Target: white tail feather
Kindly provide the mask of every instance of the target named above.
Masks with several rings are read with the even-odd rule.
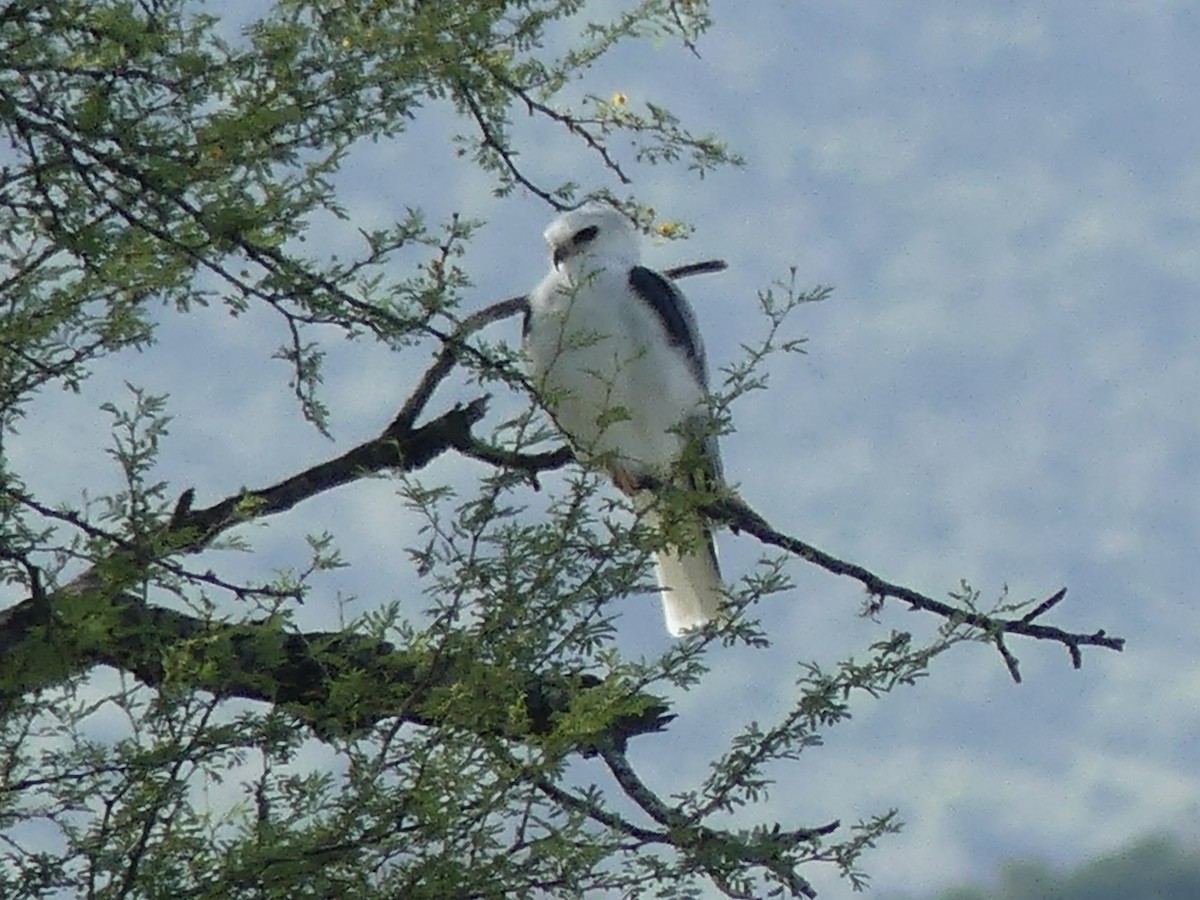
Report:
[[[670,551],[656,553],[658,583],[661,589],[666,628],[675,637],[700,627],[719,616],[724,597],[720,575],[707,541],[683,555]]]
[[[702,518],[696,517],[693,546],[685,553],[673,547],[655,553],[657,581],[661,591],[666,627],[670,635],[678,637],[721,616],[725,596],[716,553],[716,549],[709,526]],[[660,513],[653,507],[654,499],[650,492],[640,492],[634,496],[634,501],[641,509],[646,524],[657,529],[661,524]]]

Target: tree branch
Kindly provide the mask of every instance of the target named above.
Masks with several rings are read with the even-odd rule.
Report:
[[[411,428],[394,421],[377,437],[353,448],[335,459],[323,462],[273,485],[231,496],[209,507],[197,510],[185,509],[172,517],[176,549],[199,550],[224,531],[237,524],[286,511],[321,493],[385,470],[416,471],[444,453],[468,441],[471,429],[486,413],[487,397],[481,397],[465,405],[458,405],[420,428]]]
[[[516,740],[552,733],[557,718],[570,710],[576,696],[602,683],[592,674],[531,676],[517,684],[525,717],[511,716],[513,673],[475,660],[472,653],[451,654],[422,650],[398,650],[387,642],[348,632],[291,632],[274,620],[240,623],[213,622],[172,609],[147,605],[128,592],[106,597],[97,592],[80,594],[78,580],[52,597],[52,617],[36,616],[32,599],[0,612],[0,702],[47,688],[96,665],[109,665],[132,674],[148,686],[205,690],[221,698],[239,697],[279,705],[324,735],[356,733],[388,717],[420,725],[478,726],[478,730]],[[646,696],[644,711],[618,718],[610,727],[581,742],[577,749],[589,753],[599,744],[622,746],[630,736],[662,730],[672,718],[658,698]],[[494,702],[469,704],[472,709],[491,710],[487,719],[469,724],[449,721],[446,711],[449,696],[466,688],[497,693]],[[84,607],[93,628],[75,628],[70,621]]]
[[[751,839],[708,827],[664,803],[640,778],[628,761],[622,749],[601,749],[601,756],[623,792],[652,819],[666,830],[672,844],[692,857],[693,863],[703,870],[731,896],[744,896],[729,889],[724,872],[733,863],[742,867],[762,867],[768,871],[795,896],[815,898],[816,892],[807,881],[796,873],[796,860],[788,857],[797,844],[815,841],[838,830],[841,822],[835,821],[819,827],[765,833]]]
[[[191,510],[193,498],[185,492],[178,502],[168,530],[175,533],[192,532],[188,540],[179,549],[199,550],[227,528],[248,520],[282,512],[315,495],[382,470],[414,471],[451,448],[491,464],[523,468],[530,465],[536,470],[562,467],[574,457],[566,446],[549,453],[524,456],[493,449],[474,438],[470,431],[486,412],[487,397],[481,397],[464,406],[459,405],[419,428],[414,425],[435,391],[464,353],[480,354],[466,344],[466,338],[485,326],[523,312],[529,306],[524,294],[494,303],[465,318],[452,333],[443,337],[441,349],[389,426],[376,438],[359,445],[334,460],[326,461],[267,488],[239,493],[205,509]],[[722,260],[708,260],[667,269],[665,274],[674,279],[720,271],[728,266]]]
[[[670,836],[665,832],[646,829],[636,825],[617,815],[571,792],[558,787],[550,780],[542,778],[535,782],[537,788],[549,798],[564,807],[584,814],[594,821],[609,829],[626,835],[643,843],[671,844]]]
[[[1072,633],[1054,626],[1038,624],[1034,620],[1055,606],[1066,596],[1065,587],[1020,618],[1010,619],[952,606],[905,587],[887,581],[863,567],[837,558],[807,543],[778,531],[739,498],[719,500],[706,506],[705,513],[739,531],[744,531],[765,544],[783,549],[834,574],[850,577],[860,582],[871,596],[882,600],[890,597],[906,603],[912,608],[933,613],[947,620],[967,624],[995,637],[997,646],[1014,681],[1021,682],[1015,659],[1000,638],[1007,633],[1060,643],[1068,650],[1074,669],[1082,666],[1081,646],[1094,646],[1119,651],[1124,649],[1124,638],[1109,636],[1103,629],[1092,633]]]

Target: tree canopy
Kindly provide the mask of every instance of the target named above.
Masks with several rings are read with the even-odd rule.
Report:
[[[719,139],[693,133],[666,108],[588,93],[588,67],[619,46],[648,37],[693,51],[711,23],[701,0],[651,0],[614,7],[573,1],[278,0],[234,30],[205,5],[174,0],[14,0],[0,7],[0,245],[0,574],[12,600],[0,612],[0,893],[5,896],[460,897],[617,895],[683,897],[714,888],[731,896],[814,896],[804,870],[829,863],[861,885],[860,854],[899,824],[892,809],[861,822],[759,820],[773,765],[790,765],[849,713],[853,696],[882,694],[925,675],[931,658],[966,640],[992,645],[1018,680],[1014,638],[1058,642],[1077,668],[1085,647],[1122,648],[1104,632],[1073,633],[1044,622],[1066,591],[1039,602],[985,601],[969,585],[942,601],[826,553],[764,520],[737,494],[660,489],[665,526],[650,530],[597,473],[578,466],[541,413],[514,348],[492,326],[522,311],[461,261],[481,223],[469,208],[436,223],[414,206],[385,228],[364,229],[339,204],[337,177],[350,152],[370,141],[399,142],[432,110],[452,111],[458,130],[446,152],[472,162],[500,196],[535,197],[549,212],[603,194],[660,235],[686,231],[638,202],[633,174],[656,164],[704,172],[739,160]],[[379,416],[378,435],[263,486],[174,483],[162,475],[172,407],[158,386],[142,383],[105,399],[120,490],[60,489],[36,463],[17,471],[9,451],[52,387],[79,391],[95,370],[152,344],[165,321],[219,305],[235,317],[265,311],[276,317],[282,341],[258,349],[285,362],[298,416],[327,433],[330,415],[321,380],[328,347],[348,339],[430,362]],[[692,790],[666,797],[629,760],[633,742],[670,742],[674,696],[701,690],[725,646],[768,644],[752,613],[760,598],[787,591],[789,557],[862,583],[872,617],[890,603],[919,611],[936,625],[927,638],[893,630],[835,668],[802,665],[789,709],[774,721],[750,720]],[[312,589],[314,575],[341,565],[337,537],[313,523],[304,566],[243,578],[223,570],[232,550],[252,548],[249,528],[302,514],[310,500],[373,477],[420,534],[396,559],[397,582],[336,630],[305,631],[294,623],[300,604],[336,604]],[[624,654],[614,600],[646,591],[647,553],[671,538],[671,510],[697,509],[765,548],[762,563],[730,587],[732,619],[646,660]],[[761,340],[725,371],[712,400],[724,428],[739,397],[764,387],[773,356],[801,348],[788,316],[829,291],[797,288],[794,272],[760,291]],[[590,165],[575,184],[544,175],[530,127],[567,135]],[[434,460],[467,459],[475,476],[466,487],[425,475]],[[356,253],[323,251],[311,237],[334,230]],[[699,278],[721,261],[697,261],[673,274]],[[451,376],[466,384],[463,397],[443,399]]]

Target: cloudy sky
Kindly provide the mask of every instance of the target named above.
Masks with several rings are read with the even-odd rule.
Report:
[[[856,708],[855,719],[802,761],[780,769],[769,812],[794,825],[858,819],[896,805],[908,826],[864,861],[880,897],[913,894],[988,874],[1011,855],[1074,862],[1155,829],[1200,842],[1200,616],[1195,597],[1200,511],[1200,150],[1200,22],[1185,2],[766,2],[718,2],[698,59],[671,44],[635,43],[589,73],[585,91],[668,105],[695,129],[723,135],[749,164],[697,182],[678,170],[634,170],[640,199],[697,228],[688,243],[646,244],[650,265],[721,256],[731,270],[688,282],[714,365],[732,361],[760,329],[754,295],[795,265],[800,286],[833,285],[833,298],[796,314],[810,353],[777,366],[771,390],[745,399],[725,448],[726,468],[749,502],[783,530],[938,598],[965,578],[988,597],[1045,597],[1064,584],[1070,593],[1052,621],[1075,631],[1103,627],[1128,639],[1127,652],[1089,651],[1077,673],[1060,648],[1014,641],[1026,683],[1014,686],[995,652],[970,644],[938,660],[922,685]],[[47,394],[9,453],[49,501],[117,484],[101,450],[108,427],[94,408],[123,377],[171,393],[176,423],[164,452],[163,475],[211,500],[243,485],[263,485],[331,453],[331,445],[296,420],[268,320],[209,311],[165,324],[160,346],[100,373],[82,396]],[[914,617],[894,607],[876,624],[856,617],[862,595],[855,585],[795,564],[796,591],[761,608],[775,647],[767,653],[727,652],[713,677],[682,701],[674,745],[654,744],[637,760],[660,789],[684,789],[704,775],[704,762],[746,719],[786,708],[799,658],[831,663]],[[403,142],[363,148],[340,178],[354,225],[380,228],[420,203],[435,220],[456,211],[490,221],[467,256],[478,306],[528,289],[547,265],[540,233],[551,212],[531,195],[494,199],[485,180],[445,159],[447,117],[437,110]],[[367,482],[312,501],[303,512],[250,535],[260,551],[286,556],[305,531],[333,526],[354,568],[328,585],[369,599],[395,593],[397,552],[409,530],[384,482]],[[372,435],[389,419],[422,359],[401,359],[360,345],[333,347],[327,394],[338,448]],[[524,164],[550,176],[587,172],[585,188],[609,187],[583,154],[554,134],[522,130]],[[657,601],[624,610],[622,643],[637,653],[665,646]],[[736,577],[758,557],[749,538],[722,536],[724,567]],[[301,625],[328,626],[333,611],[304,607]],[[841,896],[848,886],[814,872],[823,896]],[[329,247],[354,236],[323,235]]]

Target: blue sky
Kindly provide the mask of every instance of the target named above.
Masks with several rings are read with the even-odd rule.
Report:
[[[988,875],[1010,855],[1074,862],[1152,829],[1200,842],[1200,617],[1194,593],[1200,529],[1200,102],[1200,21],[1184,2],[716,3],[699,60],[671,44],[633,43],[590,71],[582,90],[668,105],[695,129],[723,135],[749,164],[699,181],[667,168],[634,170],[640,199],[697,228],[689,242],[645,246],[650,265],[721,256],[731,270],[687,282],[714,366],[733,360],[758,330],[754,294],[796,266],[799,285],[832,284],[833,298],[798,312],[794,326],[810,339],[808,356],[780,361],[770,390],[746,398],[724,447],[726,470],[749,502],[781,529],[936,597],[966,579],[989,596],[1044,597],[1065,584],[1070,592],[1053,621],[1070,629],[1106,628],[1130,641],[1124,655],[1092,650],[1076,673],[1060,648],[1015,642],[1026,683],[1014,686],[993,650],[965,645],[935,662],[930,679],[879,703],[860,703],[854,720],[800,762],[780,768],[768,812],[790,823],[850,820],[898,806],[908,826],[864,861],[880,896],[896,897]],[[232,319],[215,309],[166,321],[158,347],[100,370],[82,395],[45,394],[8,452],[46,500],[71,500],[103,481],[105,420],[94,408],[123,377],[171,394],[175,422],[161,474],[211,500],[243,485],[265,484],[331,453],[331,445],[297,420],[281,364],[266,358],[281,338],[267,317]],[[653,785],[682,790],[704,776],[704,763],[743,722],[786,708],[799,659],[838,660],[890,629],[914,627],[913,615],[890,607],[876,624],[859,618],[857,585],[793,564],[797,590],[761,608],[775,647],[766,653],[717,651],[713,676],[681,701],[673,739],[632,751]],[[333,248],[421,203],[435,220],[455,211],[490,221],[466,257],[475,284],[467,302],[478,306],[531,288],[547,265],[540,234],[551,212],[530,195],[495,200],[485,179],[444,158],[449,117],[436,108],[400,142],[361,148],[339,179],[353,220],[348,231],[316,231],[314,245]],[[286,566],[305,531],[334,527],[354,570],[329,576],[328,590],[357,593],[359,606],[396,595],[397,561],[410,531],[386,482],[370,481],[324,497],[248,536],[265,557]],[[401,400],[425,356],[399,357],[360,344],[332,346],[327,395],[339,449],[376,432]],[[584,186],[613,188],[562,135],[520,127],[524,164],[548,176],[591,172]],[[623,611],[622,645],[641,653],[665,646],[656,600]],[[747,537],[721,536],[725,570],[743,574],[759,555]],[[335,611],[307,606],[298,615],[303,626],[329,626]],[[842,896],[847,886],[816,872],[824,896]],[[447,464],[433,474],[459,477],[469,469]]]

